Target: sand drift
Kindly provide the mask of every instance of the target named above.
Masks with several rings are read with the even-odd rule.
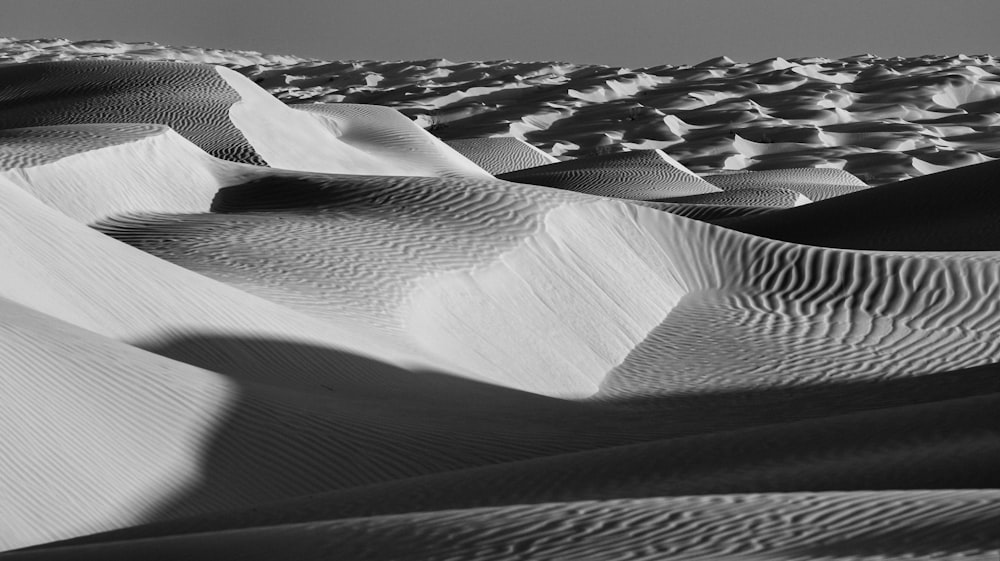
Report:
[[[123,43],[3,40],[0,70],[0,549],[2,559],[746,559],[984,559],[1000,554],[1000,166],[999,71],[990,57],[731,62],[632,71],[551,63],[325,63],[289,57]]]

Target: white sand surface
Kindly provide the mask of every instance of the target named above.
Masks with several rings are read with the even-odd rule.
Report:
[[[386,174],[420,176],[489,177],[479,165],[423,129],[395,109],[380,106],[342,103],[313,103],[294,106],[294,108],[320,116],[339,140],[349,146],[378,159],[378,163],[372,167],[373,174]],[[344,173],[362,173],[355,170],[353,166],[338,171]]]
[[[208,210],[217,190],[243,173],[241,166],[213,158],[166,126],[150,124],[88,124],[38,127],[0,130],[0,174],[21,187],[47,205],[85,223],[129,212],[196,212]]]
[[[496,175],[523,169],[545,165],[557,162],[556,158],[517,138],[511,137],[490,137],[486,138],[457,139],[451,140],[447,144],[492,174]]]
[[[406,120],[401,120],[392,109],[381,110],[315,109],[299,112],[290,109],[241,74],[223,67],[215,67],[224,81],[241,97],[230,109],[229,118],[268,165],[279,168],[332,173],[416,175],[455,175],[477,177],[490,177],[486,172]],[[353,120],[361,123],[352,126]]]
[[[719,189],[685,168],[660,150],[643,150],[577,159],[500,174],[500,178],[510,181],[539,185],[594,195],[637,200],[653,200],[715,192]]]
[[[840,169],[822,168],[795,168],[793,169],[777,169],[764,171],[715,174],[703,176],[707,181],[726,191],[733,191],[747,188],[788,189],[801,193],[812,201],[816,201],[839,196],[867,188],[869,186],[856,177]]]

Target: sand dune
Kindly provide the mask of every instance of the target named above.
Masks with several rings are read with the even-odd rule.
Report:
[[[861,180],[842,170],[826,168],[797,168],[735,173],[705,175],[703,178],[724,191],[730,191],[748,188],[787,189],[801,193],[811,201],[816,201],[839,196],[869,187]]]
[[[601,380],[606,391],[649,395],[718,383],[727,387],[798,382],[959,368],[1000,360],[992,341],[999,326],[990,318],[991,284],[999,269],[988,255],[887,255],[822,249],[768,241],[609,200],[506,183],[469,183],[463,180],[329,177],[276,186],[260,183],[222,190],[214,208],[222,214],[121,222],[102,229],[157,256],[308,313],[379,331],[481,380],[552,395],[589,395]],[[445,208],[452,209],[449,224],[431,222]],[[657,374],[668,364],[673,372],[668,379]],[[542,342],[530,335],[541,330],[550,336]]]
[[[447,144],[493,175],[497,175],[522,169],[541,166],[557,162],[555,158],[534,147],[520,139],[512,137],[490,137],[483,138],[459,139],[448,141]]]
[[[861,558],[969,559],[1000,552],[995,518],[999,470],[1000,256],[995,250],[997,154],[991,143],[996,69],[992,57],[773,59],[747,64],[720,57],[692,67],[612,68],[561,63],[325,62],[286,57],[122,43],[2,40],[0,49],[0,332],[0,555],[10,559],[117,558],[527,558],[834,559]]]
[[[307,171],[366,174],[432,175],[441,173],[489,177],[483,170],[388,109],[380,110],[378,118],[370,111],[339,110],[338,114],[294,111],[267,94],[247,78],[227,68],[193,64],[107,60],[80,60],[0,66],[0,77],[7,86],[0,89],[0,100],[7,108],[0,111],[0,128],[107,123],[152,123],[166,125],[213,156],[232,161]],[[433,153],[438,162],[428,161]],[[352,120],[365,123],[351,126]]]
[[[748,187],[746,188],[681,197],[673,197],[659,200],[663,202],[669,202],[723,206],[756,208],[765,207],[784,208],[808,204],[812,201],[800,192],[792,189]]]
[[[248,172],[236,164],[232,165],[213,158],[166,126],[134,124],[89,124],[38,127],[0,130],[0,174],[48,205],[79,221],[86,223],[128,212],[196,212],[208,210],[217,190]]]
[[[504,180],[539,185],[594,195],[626,199],[653,200],[716,192],[717,188],[686,169],[661,151],[649,150],[590,157],[509,172],[497,176]]]
[[[242,98],[214,68],[208,65],[95,59],[20,64],[0,66],[0,128],[11,128],[112,123],[147,123],[167,125],[211,155],[228,160],[262,165],[264,161],[229,117],[229,110]]]
[[[140,526],[106,534],[86,537],[71,543],[91,543],[260,526],[449,509],[475,508],[574,500],[603,500],[667,495],[867,489],[941,489],[942,496],[956,488],[996,488],[996,426],[991,420],[997,389],[996,366],[965,372],[930,383],[890,385],[878,389],[902,391],[903,396],[871,395],[873,384],[862,384],[850,389],[831,384],[797,396],[793,391],[777,396],[764,391],[715,397],[708,395],[661,400],[660,422],[706,432],[630,445],[554,456],[433,475],[288,500],[255,508]],[[709,428],[702,413],[708,408],[721,411],[727,419],[710,419],[723,423]],[[873,400],[864,411],[839,414],[833,412],[856,406],[866,392]],[[590,425],[598,426],[607,418],[597,409]],[[829,400],[831,404],[816,409],[817,399]],[[646,407],[643,415],[658,416],[657,410]],[[799,421],[790,421],[788,414],[797,409]],[[939,389],[944,393],[932,397],[923,392]],[[906,402],[911,398],[925,402],[915,406]]]
[[[165,500],[199,481],[199,458],[209,440],[213,426],[222,420],[236,399],[237,387],[220,375],[202,370],[93,334],[3,298],[3,320],[0,356],[4,366],[1,418],[4,428],[1,465],[4,475],[0,516],[4,520],[0,548],[7,549],[140,523]]]
[[[370,346],[369,353],[387,360],[401,360],[410,354],[351,329],[316,320],[169,263],[107,237],[47,207],[13,184],[1,184],[3,200],[3,233],[8,260],[0,278],[1,296],[91,331],[142,347],[157,347],[185,335],[214,334],[293,341],[354,351]],[[268,378],[289,385],[331,383],[321,368],[290,368],[282,379]],[[225,362],[232,359],[233,349],[207,347],[191,350],[193,360]],[[300,362],[301,356],[265,357],[257,359],[276,368],[280,362]],[[249,349],[239,352],[265,355],[266,351]],[[270,320],[259,322],[262,315]]]
[[[489,177],[482,168],[417,125],[394,109],[372,105],[315,103],[298,105],[293,107],[320,116],[329,123],[338,139],[347,145],[379,159],[379,165],[373,168],[379,174],[426,176]],[[339,171],[343,173],[359,173],[352,166]]]
[[[661,149],[697,173],[728,169],[762,170],[827,165],[847,170],[873,186],[930,173],[921,163],[927,154],[941,159],[935,165],[956,166],[971,162],[970,157],[998,157],[995,140],[979,141],[996,124],[996,60],[989,56],[931,56],[889,59],[868,55],[837,60],[820,58],[778,59],[749,63],[718,57],[694,66],[663,65],[639,69],[548,63],[498,63],[436,61],[328,63],[299,63],[288,68],[248,67],[243,71],[283,100],[360,102],[394,106],[446,139],[474,136],[513,135],[557,157],[574,158],[612,149]]]
[[[613,432],[576,437],[561,427],[572,418],[582,425],[594,409],[505,394],[469,384],[450,385],[465,400],[478,394],[489,400],[485,408],[470,409],[456,396],[448,397],[449,382],[424,379],[417,386],[402,379],[404,390],[390,389],[320,395],[279,390],[281,370],[271,371],[273,384],[249,384],[120,343],[4,300],[4,387],[2,411],[5,485],[0,513],[5,521],[0,547],[6,549],[124,527],[148,520],[244,508],[281,499],[424,474],[519,459],[622,441]],[[517,411],[521,420],[511,424],[504,412]],[[326,363],[330,369],[338,356],[328,350]],[[204,335],[202,346],[211,346],[212,338]],[[262,339],[249,341],[259,346],[269,344]],[[300,361],[309,358],[302,346]],[[332,383],[337,372],[326,372]]]
[[[737,218],[720,222],[727,227],[765,237],[812,245],[858,249],[871,249],[895,251],[995,251],[1000,249],[1000,236],[995,219],[996,187],[1000,181],[1000,163],[991,162],[961,168],[847,195],[810,205],[801,209],[790,209],[768,216]]]
[[[557,503],[489,509],[457,510],[279,526],[159,539],[63,548],[11,555],[10,559],[129,559],[139,556],[183,557],[194,560],[236,555],[246,559],[270,559],[274,549],[300,559],[325,559],[332,550],[339,556],[369,559],[425,559],[429,558],[508,559],[512,556],[572,559],[611,558],[624,555],[636,559],[762,559],[791,558],[857,559],[869,556],[973,558],[984,559],[996,554],[999,546],[991,535],[996,522],[996,492],[970,492],[872,493],[857,492],[704,496]],[[738,540],[748,528],[753,528],[754,541]],[[694,539],[698,535],[709,535],[711,539]]]

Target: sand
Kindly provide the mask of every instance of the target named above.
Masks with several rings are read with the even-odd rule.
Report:
[[[465,156],[490,173],[494,175],[545,165],[558,162],[556,158],[548,154],[520,139],[513,137],[486,137],[480,138],[459,139],[448,141],[447,144]]]
[[[693,173],[659,150],[639,150],[607,155],[594,156],[519,170],[498,175],[502,179],[517,182],[550,187],[594,195],[633,200],[658,200],[717,192],[719,189]]]
[[[125,43],[3,40],[0,71],[0,428],[0,557],[7,559],[133,558],[570,559],[980,559],[999,554],[1000,394],[1000,265],[993,216],[998,168],[989,142],[994,65],[988,57],[927,57],[904,63],[869,57],[739,63],[721,57],[693,67],[659,67],[636,71],[560,63],[336,62]],[[938,143],[932,156],[923,141],[971,136],[968,145]]]

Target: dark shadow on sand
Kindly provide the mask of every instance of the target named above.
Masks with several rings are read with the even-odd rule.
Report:
[[[280,432],[297,430],[294,424],[283,426],[286,417],[270,418],[258,401],[260,385],[242,384],[248,389],[218,428],[204,456],[200,484],[149,514],[149,524],[58,542],[75,544],[327,519],[404,512],[422,500],[421,480],[429,477],[431,496],[442,483],[440,476],[510,462],[559,457],[565,454],[761,427],[851,413],[1000,393],[1000,364],[891,380],[829,383],[824,385],[656,397],[640,401],[567,401],[494,386],[439,373],[411,371],[338,350],[293,342],[211,335],[178,339],[169,344],[147,350],[240,379],[277,372],[293,377],[295,367],[312,372],[327,370],[331,381],[324,390],[340,401],[391,413],[400,406],[400,416],[415,411],[441,418],[467,436],[481,429],[485,438],[517,451],[461,466],[414,466],[402,480],[368,478],[355,484],[342,484],[306,464],[327,445],[331,454],[358,453],[347,446],[323,442],[323,433],[309,435],[316,449],[282,449],[282,439],[302,436]],[[510,504],[507,498],[485,497],[456,487],[438,508],[466,508]],[[935,484],[936,488],[980,487],[992,477],[973,470],[969,479],[954,477]],[[855,490],[852,486],[826,482],[814,490],[797,483],[786,489],[777,483],[765,491]],[[377,491],[371,496],[394,497],[395,488],[408,486],[409,499],[369,505],[369,488]],[[263,421],[277,432],[257,439],[247,437],[246,427]],[[246,500],[262,496],[261,486],[290,491],[283,500]],[[615,491],[593,489],[571,498],[575,500],[613,498]],[[541,427],[556,436],[535,447],[524,443]],[[361,472],[379,467],[358,456],[352,465]],[[317,496],[316,508],[299,508],[295,499]],[[536,500],[529,495],[511,499],[519,503],[552,500],[543,491]],[[764,441],[753,445],[764,451],[781,443]],[[500,425],[510,429],[504,436],[487,432]],[[265,461],[276,453],[291,454],[280,462]],[[738,487],[705,492],[756,492]],[[345,364],[353,366],[351,376],[339,375]],[[893,489],[892,483],[879,484],[874,488]],[[880,426],[871,426],[872,435],[877,437]],[[918,465],[916,481],[925,477]],[[456,450],[467,446],[456,438]],[[997,426],[982,426],[983,431],[997,430]],[[242,459],[235,470],[233,457]],[[234,509],[240,516],[226,516]],[[274,389],[279,393],[299,390]]]

